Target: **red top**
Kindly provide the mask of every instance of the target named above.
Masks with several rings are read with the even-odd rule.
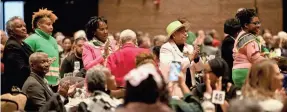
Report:
[[[213,39],[212,44],[213,47],[218,47],[222,44],[221,43],[219,40],[215,39]]]
[[[109,68],[111,72],[115,77],[116,82],[118,86],[124,86],[124,77],[128,72],[136,67],[136,56],[142,52],[149,53],[149,49],[139,48],[135,46],[136,45],[129,43],[127,43],[123,45],[122,48],[110,55],[107,59],[107,68]]]

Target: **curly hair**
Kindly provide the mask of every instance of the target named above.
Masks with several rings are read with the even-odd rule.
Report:
[[[257,17],[258,16],[255,10],[253,9],[243,9],[237,13],[235,17],[240,21],[241,28],[242,27],[246,26],[245,25],[245,24],[249,24],[252,20],[253,17]]]
[[[88,40],[92,40],[95,35],[94,34],[97,28],[98,30],[99,26],[99,23],[100,21],[106,23],[107,25],[107,21],[104,17],[100,17],[94,16],[95,17],[91,17],[87,24],[85,25],[85,29],[86,35]]]
[[[32,17],[32,27],[33,29],[37,28],[37,22],[41,19],[45,17],[50,18],[53,23],[59,18],[52,12],[54,11],[49,10],[46,8],[44,9],[39,9],[39,11],[38,12],[34,12],[33,16]]]

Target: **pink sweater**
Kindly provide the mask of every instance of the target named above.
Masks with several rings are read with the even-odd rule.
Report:
[[[83,51],[82,58],[85,70],[87,70],[98,64],[100,64],[104,65],[105,59],[103,57],[104,44],[103,46],[95,46],[92,44],[88,42],[86,42],[83,47]],[[110,49],[111,47],[110,51],[110,54],[114,51],[115,47],[115,42],[113,42],[115,41],[111,42]]]
[[[233,65],[233,69],[244,68],[250,68],[252,64],[262,59],[264,59],[265,58],[260,55],[260,49],[258,43],[257,44],[256,40],[250,42],[243,47],[238,50],[237,49],[236,47],[239,37],[246,32],[242,31],[241,31],[237,37],[235,41],[234,47],[233,50],[233,54],[234,60]]]

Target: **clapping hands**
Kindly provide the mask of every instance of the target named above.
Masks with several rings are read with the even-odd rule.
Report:
[[[110,39],[107,39],[105,44],[104,47],[104,57],[107,57],[110,53],[109,49],[110,43]]]
[[[205,74],[206,76],[206,81],[205,79],[206,87],[206,92],[210,94],[212,94],[213,88],[212,90],[212,86],[209,74]],[[216,82],[215,85],[215,90],[221,91],[222,89],[222,76],[220,76]]]

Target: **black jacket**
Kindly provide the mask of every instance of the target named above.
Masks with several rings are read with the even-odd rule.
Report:
[[[23,86],[22,90],[27,96],[28,97],[27,102],[25,108],[25,110],[29,112],[32,111],[39,111],[48,101],[54,94],[52,90],[44,80],[44,78],[42,78],[36,74],[32,72],[31,74],[25,82]]]
[[[4,74],[2,78],[1,77],[2,89],[2,94],[6,92],[10,92],[10,90],[12,86],[16,86],[20,88],[22,88],[23,85],[25,81],[28,77],[30,73],[29,61],[29,57],[33,52],[28,44],[27,44],[23,42],[22,45],[16,41],[16,39],[12,37],[10,37],[7,42],[4,49],[2,61],[5,67],[4,68]]]
[[[79,61],[80,63],[80,68],[79,73],[76,74],[77,77],[82,77],[84,78],[86,73],[86,69],[85,71],[82,59],[76,57],[74,53],[66,57],[63,61],[61,65],[60,74],[60,75],[63,79],[64,75],[64,74],[69,73],[73,73],[74,69],[74,62]]]
[[[221,56],[227,63],[229,67],[229,72],[228,81],[231,82],[232,82],[232,76],[233,60],[234,62],[233,55],[233,50],[235,41],[231,36],[227,36],[227,38],[226,36],[222,43],[221,50]]]

